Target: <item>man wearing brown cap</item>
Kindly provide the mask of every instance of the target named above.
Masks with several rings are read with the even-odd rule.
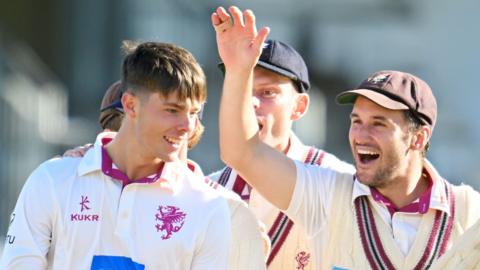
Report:
[[[349,136],[349,140],[355,162],[356,174],[341,172],[308,165],[288,158],[267,146],[260,139],[258,133],[259,128],[249,98],[253,80],[253,71],[261,53],[262,45],[269,32],[269,28],[256,29],[254,14],[250,11],[241,12],[237,7],[231,7],[228,12],[219,7],[212,15],[212,23],[216,29],[218,49],[226,70],[220,113],[220,146],[222,159],[241,175],[271,203],[284,211],[291,218],[304,227],[310,238],[315,263],[319,269],[426,269],[446,251],[456,239],[478,219],[480,214],[475,208],[480,202],[480,195],[468,186],[454,186],[444,179],[424,157],[436,120],[436,102],[429,86],[423,81],[408,73],[393,71],[376,72],[363,82],[358,89],[341,93],[336,100],[341,104],[353,104]]]

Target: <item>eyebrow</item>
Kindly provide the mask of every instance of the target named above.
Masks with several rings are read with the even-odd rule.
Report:
[[[183,103],[168,102],[164,104],[165,106],[177,108],[177,109],[182,110],[186,109],[186,105],[187,104]],[[192,105],[192,109],[200,111],[202,107],[201,105],[195,106],[196,105]]]
[[[386,117],[382,116],[373,116],[373,119],[383,121],[388,121],[388,119]],[[355,113],[351,113],[350,116],[350,118],[359,118],[358,114]]]

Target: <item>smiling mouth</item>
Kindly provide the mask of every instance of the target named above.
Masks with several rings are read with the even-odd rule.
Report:
[[[169,143],[176,146],[180,145],[180,144],[182,140],[177,138],[164,136],[163,138]]]
[[[357,152],[359,161],[363,164],[366,164],[371,162],[379,158],[380,154],[375,152],[369,151],[361,150]]]

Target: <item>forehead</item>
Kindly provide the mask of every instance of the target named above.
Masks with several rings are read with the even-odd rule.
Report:
[[[292,88],[293,86],[293,82],[287,77],[261,67],[255,67],[254,72],[254,85],[269,84],[292,84]]]
[[[175,106],[178,107],[185,108],[194,107],[192,108],[200,107],[203,105],[204,101],[199,101],[201,100],[186,97],[184,98],[180,98],[178,92],[173,92],[167,95],[164,95],[158,92],[151,92],[153,93],[149,93],[148,100],[151,101],[155,103],[159,103],[165,105]]]
[[[352,111],[353,116],[361,117],[365,117],[380,118],[392,120],[396,122],[405,120],[404,111],[400,110],[394,110],[388,109],[379,105],[371,100],[361,96],[358,96],[355,101]]]

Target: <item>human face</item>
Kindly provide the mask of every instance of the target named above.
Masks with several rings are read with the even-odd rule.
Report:
[[[145,94],[145,97],[140,98],[138,109],[138,116],[135,131],[138,142],[149,158],[159,158],[165,161],[174,161],[179,160],[180,152],[183,145],[187,144],[189,135],[194,130],[201,106],[200,102],[188,99],[183,101],[178,99],[177,95],[173,93],[164,98],[161,94],[155,93],[150,94]]]
[[[351,123],[349,133],[349,140],[356,167],[358,180],[362,183],[372,187],[381,188],[387,187],[399,178],[406,177],[408,170],[410,159],[410,142],[412,138],[412,134],[408,131],[407,121],[402,111],[390,110],[380,106],[366,98],[359,96],[356,100],[351,115]]]
[[[297,105],[297,92],[292,82],[289,78],[259,67],[255,67],[254,76],[252,101],[260,130],[259,137],[263,142],[279,151],[284,151],[288,146],[290,131],[292,127],[293,115]]]

